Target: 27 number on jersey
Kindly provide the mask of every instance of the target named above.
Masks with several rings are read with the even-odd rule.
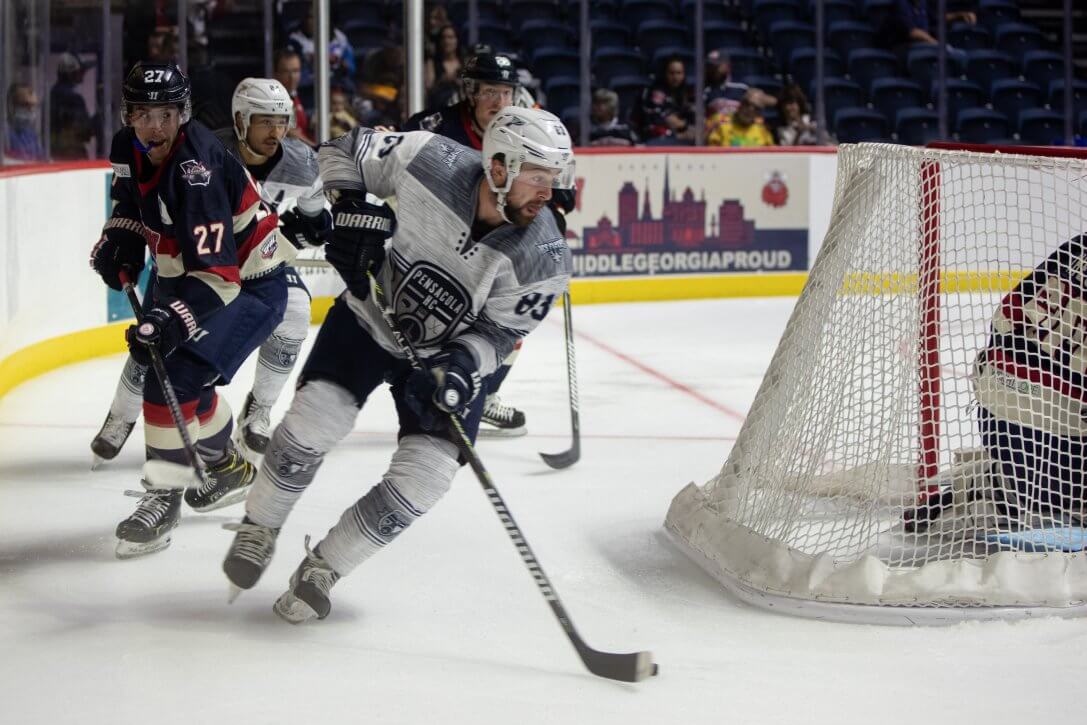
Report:
[[[193,228],[193,235],[197,242],[197,251],[199,255],[218,254],[221,249],[224,230],[224,224],[220,222],[216,222],[209,225],[200,224]],[[209,248],[208,241],[212,234],[214,237],[214,249]]]

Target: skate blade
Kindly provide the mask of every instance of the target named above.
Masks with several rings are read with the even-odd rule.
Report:
[[[274,612],[283,619],[293,624],[300,624],[310,620],[318,618],[317,612],[311,608],[308,604],[288,591],[279,597],[273,607]]]
[[[527,434],[527,427],[523,426],[516,428],[500,428],[492,427],[488,424],[483,424],[478,428],[477,437],[484,438],[511,438],[523,436]]]
[[[245,590],[233,584],[230,584],[228,594],[228,604],[233,604],[235,601],[241,594]]]
[[[122,560],[136,558],[157,552],[168,547],[171,542],[171,538],[168,534],[150,542],[131,542],[119,539],[115,551],[116,557]]]
[[[248,493],[252,486],[252,483],[245,487],[232,492],[215,501],[215,502],[206,506],[197,508],[190,505],[193,510],[200,513],[208,512],[227,507],[235,504],[244,501]]]
[[[110,460],[102,457],[96,454],[93,454],[91,466],[91,471],[96,471],[106,460]]]

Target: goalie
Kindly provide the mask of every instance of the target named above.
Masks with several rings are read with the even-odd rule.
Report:
[[[1085,451],[1087,446],[1087,348],[1083,347],[1087,333],[1087,290],[1084,283],[1086,237],[1080,235],[1064,243],[1003,299],[992,321],[989,344],[978,354],[973,381],[979,408],[979,433],[992,467],[997,509],[1013,528],[1083,524]]]

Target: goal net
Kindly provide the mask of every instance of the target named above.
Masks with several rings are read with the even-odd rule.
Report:
[[[889,623],[948,623],[970,618],[1010,618],[1087,613],[1087,537],[1083,485],[1087,437],[1085,257],[1078,235],[1087,231],[1087,161],[1061,149],[924,149],[878,144],[840,146],[833,213],[825,240],[731,453],[719,474],[703,486],[689,485],[674,498],[665,527],[684,551],[739,597],[754,604],[818,618]]]

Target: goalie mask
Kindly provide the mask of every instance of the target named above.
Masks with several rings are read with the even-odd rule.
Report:
[[[287,128],[294,128],[296,123],[293,101],[289,93],[279,80],[268,78],[246,78],[239,83],[233,94],[231,105],[234,131],[238,139],[244,143],[246,139],[253,115],[287,116]],[[240,114],[240,126],[238,119]]]
[[[525,163],[556,171],[551,184],[553,189],[568,189],[573,188],[575,165],[570,135],[560,120],[550,112],[540,109],[511,106],[504,109],[495,116],[484,133],[482,148],[482,161],[488,185],[497,195],[498,210],[506,221],[511,221],[506,214],[506,196]],[[506,171],[505,183],[499,186],[492,175],[492,160],[498,158],[504,166]]]

